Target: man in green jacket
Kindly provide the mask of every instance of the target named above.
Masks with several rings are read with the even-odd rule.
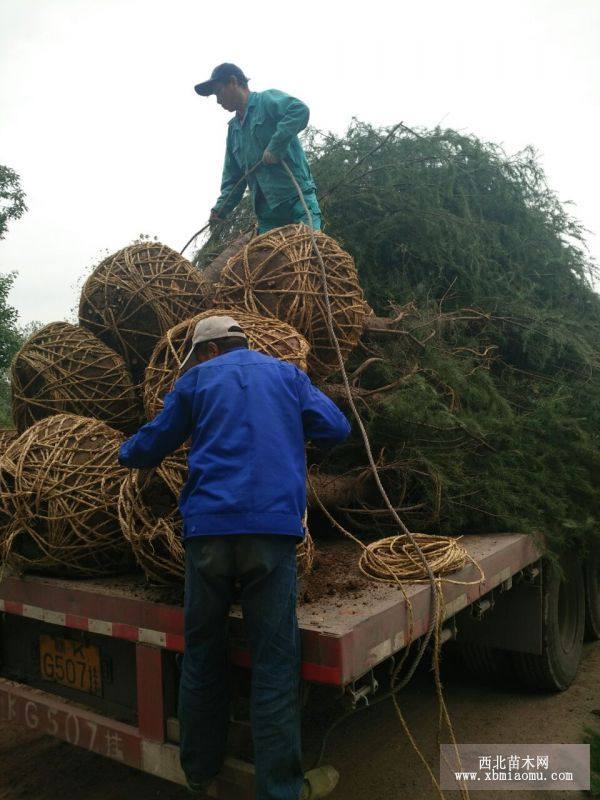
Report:
[[[308,163],[297,134],[306,127],[309,117],[309,108],[299,100],[275,89],[252,93],[248,87],[248,80],[241,69],[234,64],[224,63],[214,69],[209,80],[195,86],[195,91],[202,96],[216,95],[217,103],[227,111],[236,113],[229,123],[220,196],[212,210],[210,220],[214,223],[224,220],[240,201],[247,185],[252,192],[254,208],[258,221],[258,234],[286,224],[302,222],[317,229],[321,228],[321,214],[316,195],[316,188]],[[281,164],[282,160],[288,165],[300,187],[311,216],[309,220],[291,179]],[[258,163],[257,167],[246,175]]]

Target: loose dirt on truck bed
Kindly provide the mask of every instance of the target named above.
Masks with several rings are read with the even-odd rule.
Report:
[[[313,603],[327,597],[352,597],[362,590],[372,587],[375,591],[378,587],[366,578],[360,571],[358,565],[360,554],[360,548],[352,542],[343,541],[326,547],[320,547],[317,540],[312,573],[299,580],[298,593],[298,604],[303,605]]]
[[[530,694],[510,687],[492,687],[467,677],[462,669],[444,661],[444,680],[446,697],[459,742],[519,742],[526,743],[581,742],[585,726],[600,727],[600,643],[586,645],[578,677],[569,690],[560,694]],[[0,727],[0,800],[54,800],[58,797],[85,800],[183,800],[190,797],[184,789],[45,736],[34,734],[12,724],[2,723]],[[401,730],[393,705],[388,701],[358,714],[339,727],[332,735],[325,760],[338,768],[341,774],[340,783],[331,800],[431,800],[437,796]],[[430,673],[425,666],[417,672],[409,688],[401,695],[401,705],[408,723],[431,764],[436,753],[437,705]],[[549,796],[545,791],[511,791],[509,800],[543,800]],[[584,800],[584,792],[552,792],[552,800]],[[487,800],[505,800],[507,792],[489,791],[482,795]],[[448,800],[458,798],[457,792],[447,792]]]
[[[300,578],[298,584],[298,604],[302,606],[333,597],[337,597],[352,600],[361,591],[371,589],[376,595],[380,586],[368,580],[360,571],[358,565],[360,554],[359,546],[348,540],[336,541],[327,540],[323,542],[315,541],[316,550],[311,574]],[[103,578],[69,579],[52,578],[54,583],[73,588],[81,587],[90,591],[160,603],[178,605],[183,605],[183,583],[176,583],[168,585],[159,585],[149,582],[141,572],[137,572]]]

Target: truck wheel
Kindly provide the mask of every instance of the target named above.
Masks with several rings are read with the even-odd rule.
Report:
[[[589,555],[585,560],[584,565],[585,599],[585,637],[587,641],[594,641],[600,639],[600,543],[597,543],[592,549]]]
[[[543,583],[542,654],[512,653],[515,670],[522,683],[529,688],[540,691],[563,691],[570,685],[577,673],[582,651],[585,622],[585,592],[583,570],[580,560],[571,554],[566,554],[561,559],[561,564],[564,574],[564,580],[549,564],[544,564]]]
[[[460,658],[466,669],[471,675],[487,683],[495,684],[504,683],[510,672],[511,660],[508,652],[500,649],[477,643],[466,643],[460,646]]]

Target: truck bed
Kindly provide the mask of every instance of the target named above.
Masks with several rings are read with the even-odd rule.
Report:
[[[345,540],[318,542],[314,574],[299,582],[298,615],[302,638],[302,674],[305,679],[321,683],[344,686],[358,679],[375,666],[426,632],[429,626],[432,590],[425,584],[406,584],[405,588],[413,610],[413,634],[409,636],[409,614],[406,600],[397,585],[370,582],[358,570],[359,547]],[[0,611],[182,652],[183,646],[182,587],[152,587],[138,574],[103,579],[71,580],[37,576],[7,577],[0,585]],[[461,542],[485,573],[485,583],[468,586],[444,583],[445,618],[452,616],[541,557],[531,538],[522,534],[464,535]],[[233,605],[231,612],[231,653],[234,663],[250,667],[250,657],[244,637],[241,609]],[[470,564],[451,577],[455,580],[469,582],[477,579],[478,571]]]
[[[0,678],[0,721],[15,722],[180,784],[186,783],[179,762],[176,710],[177,704],[177,652],[184,650],[182,587],[164,588],[149,586],[140,574],[100,580],[69,580],[35,576],[7,577],[0,584],[0,614],[5,660]],[[318,541],[314,573],[300,582],[298,614],[302,638],[302,674],[305,679],[336,687],[357,688],[356,695],[365,688],[351,686],[372,668],[402,648],[409,642],[408,603],[397,586],[370,582],[358,571],[358,547],[346,541]],[[540,558],[531,538],[520,534],[465,536],[461,541],[485,572],[485,584],[468,586],[444,583],[445,617],[452,616],[498,586],[508,589],[513,575]],[[102,682],[98,696],[75,686],[62,686],[51,677],[45,680],[40,669],[42,638],[57,651],[54,662],[58,670],[61,647],[90,647],[100,660]],[[244,754],[233,749],[209,795],[230,800],[254,800],[253,768]],[[413,610],[412,639],[424,634],[429,625],[431,590],[429,585],[406,584],[405,589]],[[231,609],[231,657],[241,667],[251,665],[239,606]],[[471,564],[451,577],[469,582],[479,575]],[[509,614],[505,632],[514,638],[513,615]],[[247,737],[247,724],[242,719],[233,726]]]

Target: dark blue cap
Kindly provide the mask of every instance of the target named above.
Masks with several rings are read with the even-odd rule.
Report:
[[[217,66],[213,71],[209,80],[195,86],[195,92],[202,96],[208,96],[215,93],[216,89],[216,82],[227,83],[230,77],[234,77],[239,81],[247,82],[248,80],[241,69],[233,63],[224,63]]]

